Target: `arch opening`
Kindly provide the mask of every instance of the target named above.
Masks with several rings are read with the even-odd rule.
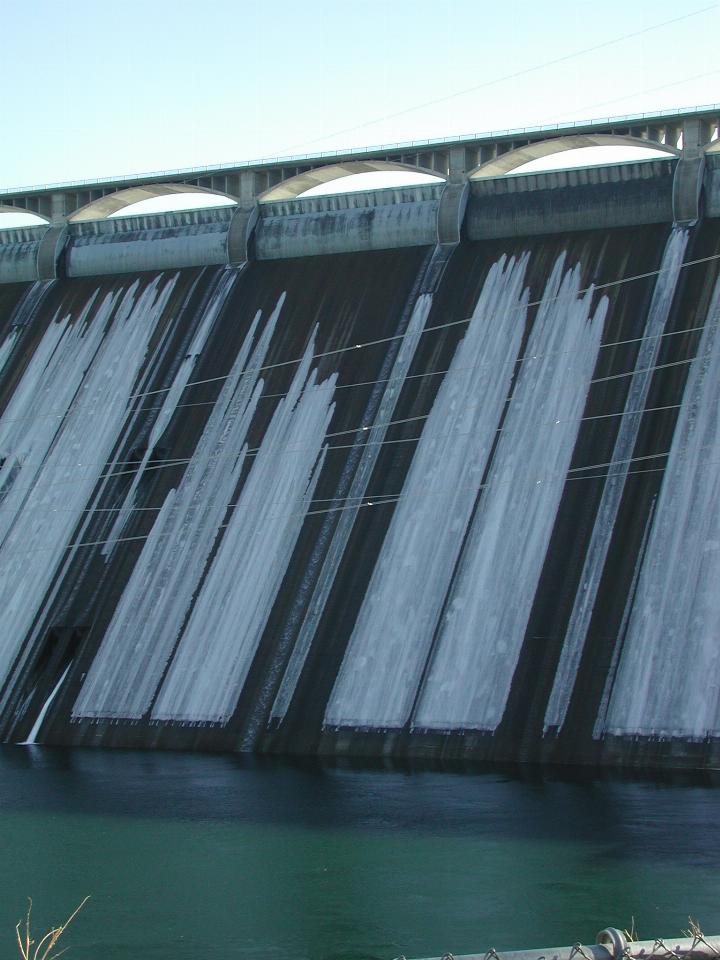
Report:
[[[378,189],[424,183],[444,182],[446,178],[435,171],[406,164],[387,161],[361,160],[327,165],[293,176],[270,188],[257,198],[262,202],[267,202],[313,196]],[[390,175],[399,175],[395,182],[388,182]],[[380,180],[372,180],[373,175],[379,175]]]
[[[563,136],[562,137],[530,144],[504,154],[475,168],[470,174],[470,179],[536,172],[542,170],[553,170],[655,159],[659,157],[678,156],[681,150],[671,146],[627,136],[600,134]]]
[[[308,197],[406,187],[419,186],[435,183],[445,183],[444,178],[438,175],[432,175],[425,173],[411,173],[403,171],[375,171],[356,174],[313,187],[297,196],[301,197]]]
[[[12,206],[0,204],[0,230],[48,225],[48,219],[40,215]]]
[[[160,183],[132,187],[117,191],[90,202],[74,212],[67,218],[71,222],[77,222],[150,213],[157,213],[175,210],[189,210],[202,208],[235,205],[237,201],[224,193],[190,184]]]

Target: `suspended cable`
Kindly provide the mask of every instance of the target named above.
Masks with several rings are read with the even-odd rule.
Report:
[[[432,411],[423,414],[363,425],[327,433],[324,440],[355,434],[370,433],[375,430],[425,421],[431,416]],[[692,363],[694,356],[685,359],[591,379],[587,387],[597,384]],[[289,454],[303,452],[307,447],[269,444],[237,451],[227,452],[221,455],[236,460],[240,457],[251,457],[270,450],[279,450]],[[186,466],[193,461],[194,456],[183,458],[160,458],[148,460],[143,468],[144,473],[181,466]],[[117,470],[112,467],[110,472],[98,475],[95,482],[125,476],[132,476],[138,473],[138,467],[144,463],[142,459],[127,461],[118,461],[114,466],[136,465],[130,469]],[[92,475],[76,473],[73,478],[47,482],[24,488],[20,488],[22,492],[76,483],[78,479],[90,479]],[[380,441],[366,441],[364,445],[376,445],[380,446],[419,441],[423,434],[411,438],[387,439]],[[581,417],[572,422],[582,422],[587,419],[607,418],[625,415],[625,410],[592,417]],[[351,449],[359,444],[355,442],[348,444],[328,444],[328,451]],[[646,410],[674,409],[680,404]],[[93,462],[71,464],[78,467],[91,466]],[[513,402],[514,394],[505,399],[506,406]],[[568,421],[553,420],[544,425],[552,425]],[[21,466],[33,465],[39,468],[43,464],[24,464],[20,461]],[[499,426],[495,433],[501,433],[504,428]],[[12,459],[14,455],[8,454],[5,459]],[[107,459],[96,463],[107,464]],[[644,411],[632,411],[640,414]]]
[[[308,146],[350,133],[433,106],[448,102],[457,98],[567,62],[590,53],[610,47],[622,42],[629,40],[717,9],[720,4],[713,4],[648,26],[549,60],[494,78],[489,79],[469,87],[354,125],[314,139],[302,141],[282,148],[279,153],[289,152],[298,148]]]
[[[696,265],[720,259],[720,253],[684,262],[678,267],[672,266],[664,267],[627,277],[588,286],[577,291],[576,297],[586,294],[659,275],[666,272],[672,272]],[[403,339],[406,335],[403,333],[317,353],[310,356],[312,361],[353,351],[381,345]],[[420,336],[470,323],[473,318],[469,317],[426,327],[420,332]],[[261,373],[280,368],[300,364],[304,358],[297,358],[248,369],[244,373]],[[553,297],[543,297],[515,307],[507,313],[523,312],[529,308],[555,302],[564,297],[563,292]],[[188,382],[184,388],[227,380],[230,374]],[[128,400],[170,392],[172,386],[154,390],[131,394]]]
[[[584,113],[584,111],[593,109],[615,103],[622,102],[635,97],[657,92],[709,77],[720,73],[720,69],[714,69],[690,77],[686,77],[657,86],[636,91],[635,92],[624,96],[597,102],[581,107],[573,113]],[[566,114],[552,116],[548,122],[556,121],[560,122],[567,119]],[[654,142],[649,140],[648,145],[650,148]]]
[[[400,493],[384,495],[364,495],[357,503],[281,515],[290,519],[296,517],[309,517],[395,504],[401,500],[406,499],[408,495]],[[669,456],[670,450],[642,456],[573,468],[563,475],[565,482],[584,480],[606,479],[610,475],[609,471],[588,476],[571,474],[575,472],[623,465],[635,462],[643,462]],[[151,534],[136,536],[73,542],[66,545],[65,550],[117,543],[134,542],[147,540]],[[446,489],[439,491],[423,490],[421,496],[448,496],[460,489],[476,489],[478,493],[493,485],[489,482],[471,487]],[[634,471],[624,471],[623,477],[665,471],[665,466]],[[537,486],[554,479],[561,475],[550,476],[534,480]],[[517,482],[517,474],[504,481],[495,480],[494,483],[509,482]],[[226,529],[231,522],[226,522],[219,525],[218,530]],[[706,465],[719,465],[720,460],[706,461]],[[37,550],[49,550],[54,548],[46,547]]]
[[[668,267],[599,284],[592,284],[577,291],[577,297],[594,291],[659,275],[675,268]],[[633,338],[600,344],[599,349],[619,346],[672,336],[703,329],[706,324],[646,337]],[[405,333],[312,355],[311,360],[404,339]],[[43,413],[13,418],[0,418],[0,426],[11,423],[30,422],[43,419],[63,419],[72,410],[84,409],[81,403],[61,413]],[[299,358],[244,370],[243,375],[267,372],[276,368],[299,364],[303,358]],[[471,323],[473,316],[427,327],[420,331],[420,336],[452,327]],[[336,390],[364,387],[393,382],[396,378],[392,377],[337,385]],[[521,312],[535,306],[554,302],[564,295],[560,294],[554,297],[541,298],[511,309],[508,313]],[[154,390],[132,393],[124,403],[137,399],[167,393],[173,389],[173,385]],[[183,387],[183,391],[190,387],[226,381],[230,374],[188,382]],[[720,253],[682,263],[678,269],[720,259]],[[448,369],[409,375],[402,380],[418,379],[446,374]],[[208,401],[177,403],[173,409],[211,405],[217,402],[216,398]],[[571,354],[567,351],[550,352],[533,355],[532,359]],[[151,412],[160,411],[162,406],[154,407],[138,407],[135,412]],[[277,399],[287,396],[287,392],[264,395],[261,399]],[[89,408],[86,415],[100,415],[107,406],[101,409]],[[513,365],[521,363],[528,358],[524,356],[508,361]]]
[[[575,423],[626,416],[630,416],[679,409],[683,404],[674,404],[628,411],[624,410],[615,412],[571,419],[547,421],[537,425],[539,428],[567,423]],[[140,507],[123,505],[118,507],[86,507],[79,513],[120,513],[159,512],[163,506]],[[374,441],[369,439],[363,446],[388,446],[409,443],[417,443],[422,439],[430,442],[443,438],[439,436],[427,436],[421,434],[417,436]],[[324,498],[314,497],[306,501],[304,497],[296,498],[309,503],[332,503],[339,499],[348,499],[335,497]],[[328,446],[328,451],[353,449],[358,444],[344,444],[340,445]],[[471,431],[464,431],[454,436],[458,440],[471,436]],[[73,508],[54,507],[53,512],[63,511],[76,512]],[[229,502],[224,509],[233,509],[238,506],[238,502]],[[160,461],[165,466],[183,465],[180,461],[176,463]],[[497,427],[495,434],[501,434],[506,427]],[[293,448],[292,452],[300,452],[306,448]],[[129,470],[127,474],[135,474],[137,470]],[[256,451],[245,451],[247,455]],[[57,481],[61,484],[71,481]],[[233,456],[237,458],[240,454],[234,453]],[[51,483],[46,486],[55,485]]]

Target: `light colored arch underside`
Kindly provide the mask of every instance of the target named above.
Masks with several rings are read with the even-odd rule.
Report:
[[[152,198],[181,194],[206,194],[218,196],[224,200],[231,200],[236,203],[236,198],[231,197],[224,193],[191,184],[175,183],[158,183],[130,187],[107,195],[101,198],[94,200],[75,211],[68,218],[70,222],[78,222],[102,219],[106,218],[135,203]]]
[[[679,156],[681,151],[674,147],[635,137],[605,134],[578,134],[532,143],[501,155],[494,159],[478,166],[469,175],[470,179],[476,179],[502,176],[533,160],[571,150],[590,147],[623,146],[639,147],[649,150],[664,152],[671,156]]]
[[[323,166],[292,177],[270,188],[257,198],[261,202],[294,199],[308,190],[346,177],[364,173],[398,171],[432,176],[440,180],[446,180],[445,176],[433,170],[397,162],[374,160],[358,160]]]
[[[36,217],[41,221],[36,225],[39,226],[49,222],[48,218],[34,211],[23,208],[5,204],[0,204],[0,214],[14,214]]]

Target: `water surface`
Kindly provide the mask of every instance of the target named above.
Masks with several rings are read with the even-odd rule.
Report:
[[[31,894],[38,926],[62,919],[87,893],[93,897],[66,936],[76,960],[217,960],[236,957],[256,960],[421,957],[562,944],[591,940],[606,925],[627,926],[634,915],[641,937],[678,934],[692,913],[709,933],[720,933],[720,880],[716,866],[720,837],[720,791],[706,780],[673,782],[601,780],[575,774],[420,770],[298,764],[220,756],[7,747],[0,750],[0,857],[0,953],[12,958],[14,926]]]

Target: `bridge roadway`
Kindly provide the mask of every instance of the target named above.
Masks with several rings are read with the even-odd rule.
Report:
[[[236,263],[252,259],[278,259],[439,244],[443,264],[461,237],[482,240],[676,222],[690,225],[705,217],[720,217],[720,165],[719,112],[706,109],[686,113],[681,122],[617,128],[545,136],[502,151],[499,140],[486,148],[496,155],[471,168],[484,146],[446,145],[444,173],[436,169],[437,180],[423,185],[310,197],[301,196],[309,187],[366,170],[426,169],[394,158],[330,159],[304,170],[280,165],[274,173],[286,177],[268,188],[266,178],[254,194],[242,195],[242,177],[267,178],[273,170],[256,168],[223,173],[225,192],[218,190],[217,171],[209,178],[175,172],[164,181],[149,174],[142,182],[110,181],[92,187],[71,185],[5,194],[2,199],[5,210],[45,210],[47,221],[38,227],[0,230],[0,284]],[[641,145],[661,150],[644,160],[507,177],[507,173],[533,158],[577,147],[610,143]],[[160,215],[109,217],[140,198],[201,190],[233,197],[234,205]],[[240,196],[229,193],[235,176]]]
[[[215,167],[170,171],[94,181],[0,190],[0,211],[31,212],[54,224],[102,219],[140,200],[169,194],[207,192],[235,201],[242,208],[250,209],[258,202],[293,199],[314,186],[357,173],[402,170],[432,174],[452,183],[500,176],[537,157],[579,147],[616,144],[648,147],[691,159],[718,147],[719,104],[686,110],[593,121],[426,142]]]

